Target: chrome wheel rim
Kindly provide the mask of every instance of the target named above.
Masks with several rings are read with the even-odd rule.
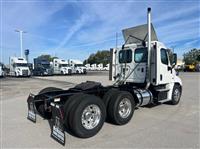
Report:
[[[125,98],[120,102],[119,107],[118,114],[119,112],[120,117],[125,118],[127,118],[130,114],[132,110],[132,108],[131,101],[127,98]]]
[[[180,96],[180,94],[179,89],[175,89],[174,94],[174,100],[177,101],[179,100]]]
[[[101,117],[101,111],[99,107],[99,106],[93,104],[88,106],[83,110],[81,121],[82,123],[82,125],[84,128],[89,130],[94,128],[99,124]]]

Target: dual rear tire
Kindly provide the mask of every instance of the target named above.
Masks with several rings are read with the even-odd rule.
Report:
[[[88,138],[93,136],[97,134],[102,127],[104,123],[106,114],[106,109],[104,104],[100,98],[96,96],[92,95],[85,94],[81,93],[78,93],[78,94],[71,96],[65,104],[65,126],[76,136],[82,138]]]
[[[104,102],[107,106],[107,120],[112,123],[118,125],[123,125],[128,123],[131,119],[133,115],[135,108],[135,102],[133,97],[129,92],[125,91],[121,91],[114,89],[110,89],[105,95],[103,99]]]
[[[82,138],[87,138],[91,137],[95,135],[99,132],[103,125],[107,116],[112,123],[119,125],[123,125],[127,123],[131,120],[135,107],[135,103],[133,98],[131,94],[129,92],[116,90],[111,89],[104,95],[103,100],[96,96],[82,93],[78,93],[69,97],[69,98],[64,105],[64,123],[65,127],[71,131],[75,136]],[[44,104],[41,103],[41,104],[37,106],[37,111],[45,117],[50,118],[51,114],[50,113],[45,111],[44,108]],[[41,94],[53,91],[58,91],[62,89],[54,88],[46,88],[39,92],[41,93],[38,94]]]

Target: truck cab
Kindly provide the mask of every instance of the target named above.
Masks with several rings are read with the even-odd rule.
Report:
[[[53,70],[51,66],[49,61],[47,59],[43,58],[35,58],[34,61],[34,66],[33,75],[37,75],[42,76],[47,75],[51,75],[53,74]]]
[[[182,83],[180,78],[178,77],[176,72],[174,68],[176,64],[177,58],[176,54],[171,54],[170,50],[162,43],[158,41],[152,41],[151,43],[151,47],[150,76],[150,89],[152,89],[151,93],[155,93],[154,97],[157,97],[157,100],[162,100],[164,101],[171,100],[172,92],[174,85],[177,84],[182,87]],[[112,80],[115,81],[120,82],[124,82],[127,84],[131,84],[137,86],[139,86],[145,88],[147,81],[146,83],[147,73],[147,62],[148,54],[147,47],[135,43],[133,44],[128,44],[123,46],[123,48],[113,50],[112,69]],[[171,61],[170,62],[170,57],[172,57]]]
[[[69,60],[69,63],[72,69],[72,72],[78,74],[86,74],[87,73],[86,68],[83,64],[83,62],[79,60]]]
[[[25,58],[19,57],[10,57],[10,62],[9,60],[10,65],[9,63],[10,69],[10,73],[8,73],[12,76],[18,77],[21,76],[30,76],[31,74],[30,70],[28,66],[28,64]]]
[[[63,74],[61,75],[71,74],[72,72],[72,70],[70,66],[66,60],[60,59],[54,59],[53,62],[53,73],[56,74]]]

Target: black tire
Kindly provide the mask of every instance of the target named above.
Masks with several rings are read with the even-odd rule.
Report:
[[[69,99],[65,102],[64,107],[64,115],[65,113],[64,118],[64,124],[66,128],[70,129],[69,125],[70,121],[69,118],[69,114],[72,109],[72,108],[78,101],[79,103],[83,96],[84,98],[85,94],[81,93],[78,93],[78,94],[73,95],[69,97]]]
[[[83,97],[82,96],[80,102],[78,102],[75,104],[70,112],[69,118],[70,122],[70,127],[73,134],[78,137],[83,138],[88,138],[93,136],[97,134],[102,127],[104,123],[106,115],[106,111],[105,106],[101,99],[99,97],[92,95],[87,95]],[[86,128],[86,125],[85,127],[83,123],[82,125],[82,115],[84,111],[85,108],[89,106],[94,106],[98,107],[99,110],[101,114],[98,122],[93,128],[89,129]]]
[[[108,104],[112,96],[113,96],[119,92],[120,92],[118,89],[112,88],[110,89],[105,93],[103,97],[103,101],[106,107],[108,107]]]
[[[108,116],[110,121],[115,124],[119,125],[123,125],[129,122],[131,119],[133,115],[135,108],[135,102],[133,97],[129,92],[125,91],[121,91],[117,92],[114,96],[112,96],[108,105]],[[126,100],[126,103],[128,103],[130,107],[129,109],[129,113],[128,110],[124,117],[122,117],[119,112],[119,107],[120,103],[125,104],[121,101],[124,100]]]
[[[41,102],[37,102],[35,105],[38,112],[42,117],[46,119],[50,119],[52,115],[52,113],[47,111],[45,111],[44,107],[44,103],[42,100]],[[37,94],[43,94],[49,92],[56,91],[60,91],[63,89],[52,87],[48,87],[43,89]]]
[[[177,105],[179,102],[181,97],[182,91],[181,90],[181,86],[177,84],[175,84],[172,92],[172,100],[170,102],[171,105]],[[177,94],[178,96],[179,97],[176,96]]]

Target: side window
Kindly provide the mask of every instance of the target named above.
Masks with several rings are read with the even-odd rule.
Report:
[[[136,63],[147,62],[147,48],[137,48],[139,49],[135,49],[134,59]]]
[[[168,65],[168,58],[166,49],[164,49],[162,48],[160,52],[161,54],[161,62],[166,65]]]
[[[132,50],[128,49],[130,50],[121,50],[119,53],[119,63],[131,63],[132,61]]]

